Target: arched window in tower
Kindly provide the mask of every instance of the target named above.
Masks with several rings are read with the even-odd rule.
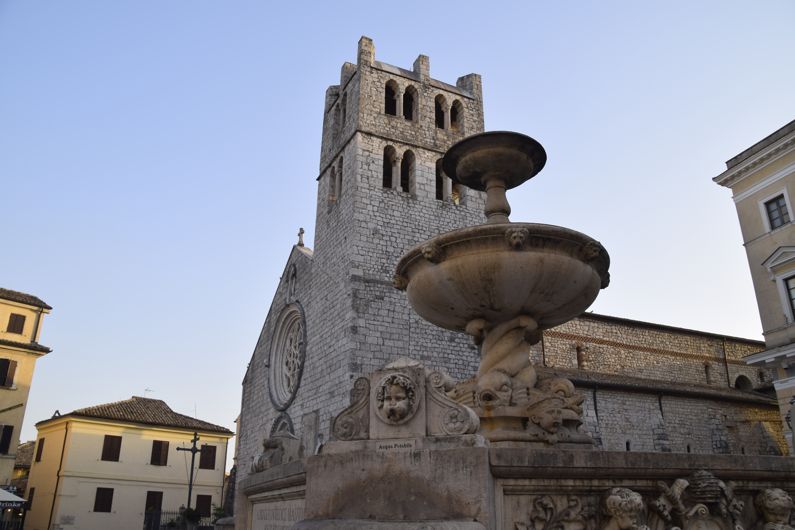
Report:
[[[331,132],[333,136],[333,139],[336,139],[338,132],[339,134],[341,118],[340,113],[340,105],[335,104],[333,108],[332,120],[331,128]]]
[[[463,106],[459,100],[455,100],[452,104],[450,111],[450,126],[453,131],[461,131],[463,128]]]
[[[443,129],[445,128],[445,113],[447,105],[446,100],[443,95],[438,95],[435,99],[435,122],[436,128]]]
[[[332,201],[336,200],[336,170],[332,165],[329,176],[328,189],[328,200]]]
[[[347,117],[347,93],[345,93],[342,98],[341,107],[341,119],[339,125],[339,130],[341,131],[344,129]]]
[[[396,81],[391,80],[386,83],[385,88],[385,114],[395,116],[397,115],[397,101],[398,87]]]
[[[391,146],[387,146],[384,148],[383,161],[383,179],[382,184],[384,188],[393,188],[393,170],[396,154],[395,148]]]
[[[408,86],[405,91],[403,97],[403,117],[408,120],[413,121],[416,119],[417,113],[417,105],[418,97],[416,89],[412,86]]]
[[[413,192],[415,172],[415,156],[412,151],[408,150],[403,155],[401,164],[400,179],[400,187],[402,191],[409,193]]]
[[[445,196],[445,192],[444,187],[445,183],[445,179],[442,167],[442,160],[441,158],[436,161],[435,186],[435,198],[438,200],[444,200]]]
[[[343,186],[342,187],[343,177],[343,158],[341,155],[338,162],[337,171],[336,193],[336,197],[341,199]]]

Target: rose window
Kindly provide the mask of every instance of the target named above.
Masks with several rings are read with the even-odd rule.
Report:
[[[300,383],[305,357],[305,330],[303,314],[298,304],[291,304],[284,309],[278,319],[273,336],[269,367],[269,393],[274,406],[279,410],[285,410],[294,399]]]

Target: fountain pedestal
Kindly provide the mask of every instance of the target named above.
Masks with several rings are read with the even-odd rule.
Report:
[[[476,411],[481,420],[481,431],[490,441],[589,444],[588,437],[579,431],[582,399],[569,381],[562,379],[539,381],[529,358],[529,347],[538,342],[544,329],[559,325],[581,314],[609,282],[609,255],[599,243],[586,235],[562,227],[530,223],[511,223],[508,218],[510,210],[505,191],[533,177],[545,165],[546,156],[542,147],[533,139],[516,133],[494,132],[470,137],[453,146],[444,157],[443,167],[450,178],[471,188],[486,191],[485,224],[445,233],[412,248],[401,259],[396,268],[395,286],[406,291],[411,306],[423,318],[440,327],[468,333],[480,347],[481,359],[476,380],[457,385],[450,396]]]

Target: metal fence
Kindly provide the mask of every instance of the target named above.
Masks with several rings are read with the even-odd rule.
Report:
[[[152,511],[145,513],[144,520],[143,530],[179,530],[189,528],[183,520],[179,511]],[[214,526],[211,517],[202,517],[194,528],[197,530],[213,530]],[[7,530],[18,530],[15,528],[10,528]],[[6,529],[0,526],[0,530],[6,530]]]
[[[22,520],[13,520],[11,521],[0,521],[0,530],[22,530]]]

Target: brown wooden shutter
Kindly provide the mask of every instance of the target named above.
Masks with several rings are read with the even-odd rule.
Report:
[[[0,359],[0,386],[9,386],[5,384],[9,370],[11,360],[2,358],[4,359]]]
[[[10,314],[7,329],[8,333],[22,334],[24,330],[25,319],[25,315],[14,314]]]
[[[148,491],[146,497],[145,512],[158,512],[162,510],[162,506],[163,492],[157,491]]]
[[[33,502],[35,493],[35,487],[31,487],[28,492],[27,505],[26,510],[31,510],[33,506]]]
[[[120,451],[122,438],[121,436],[105,435],[103,445],[101,460],[106,461],[114,461],[118,462],[120,457]]]
[[[199,514],[203,517],[210,517],[211,511],[212,495],[196,495],[196,509]]]
[[[169,442],[167,441],[154,440],[152,444],[152,449],[150,463],[152,465],[164,466],[167,465],[168,458],[168,454]]]
[[[161,444],[160,461],[163,466],[167,465],[168,459],[169,442],[164,440]]]
[[[112,501],[114,492],[113,488],[103,488],[99,487],[101,488],[97,488],[96,493],[94,507],[94,512],[111,512],[112,508]]]
[[[201,449],[201,454],[199,468],[202,469],[215,469],[216,451],[216,446],[207,445],[203,445]]]
[[[9,362],[6,377],[5,376],[4,386],[8,387],[12,387],[14,382],[15,373],[17,365],[17,361],[10,360]]]
[[[0,436],[0,454],[8,454],[11,443],[14,427],[13,425],[4,425],[2,428],[2,433]]]
[[[39,438],[36,450],[35,462],[40,462],[42,458],[42,454],[44,447],[45,442],[45,438]]]

